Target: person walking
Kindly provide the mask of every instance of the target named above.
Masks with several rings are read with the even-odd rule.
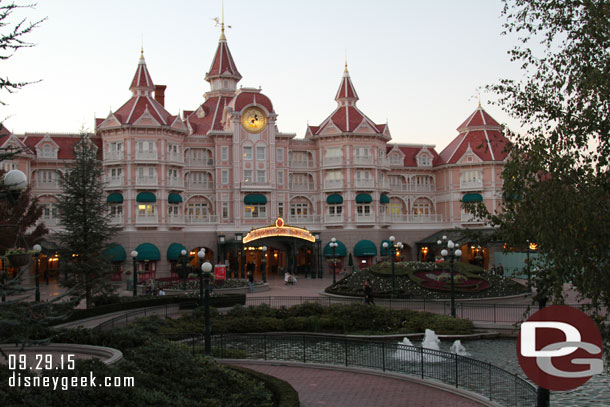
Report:
[[[364,299],[365,303],[371,305],[375,305],[375,303],[373,297],[372,283],[371,283],[370,279],[367,278],[364,283],[363,289],[364,293]]]
[[[503,267],[501,263],[499,263],[497,268],[496,271],[499,276],[503,277],[504,275],[504,271]]]

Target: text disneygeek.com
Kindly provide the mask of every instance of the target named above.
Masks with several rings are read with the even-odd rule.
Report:
[[[19,387],[23,388],[36,387],[41,387],[50,388],[54,390],[67,390],[71,388],[96,387],[115,387],[119,388],[135,386],[135,381],[133,377],[103,377],[99,379],[90,372],[89,376],[58,377],[42,376],[35,376],[23,375],[18,372],[13,372],[12,376],[7,380],[10,387]]]

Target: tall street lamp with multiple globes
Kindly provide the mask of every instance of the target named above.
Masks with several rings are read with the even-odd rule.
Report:
[[[396,287],[395,264],[395,258],[397,253],[404,247],[402,242],[394,243],[396,239],[395,236],[390,236],[389,239],[390,243],[386,242],[382,243],[385,250],[389,250],[391,254],[391,260],[392,282],[392,294],[391,298],[396,298]]]
[[[36,244],[33,246],[35,265],[35,301],[38,302],[40,301],[39,278],[39,258],[42,248],[40,244]]]
[[[186,270],[187,272],[186,262],[187,264],[187,251],[184,249],[182,249],[179,257],[180,269],[180,274],[182,274],[184,281],[184,290],[188,289],[187,288],[187,280],[188,276]]]
[[[450,290],[451,312],[451,316],[455,318],[456,316],[455,300],[454,283],[454,261],[456,257],[458,258],[462,256],[462,252],[456,244],[452,240],[448,240],[446,235],[442,236],[442,240],[438,240],[437,243],[439,246],[444,247],[441,251],[441,256],[445,257],[449,256],[450,266]]]
[[[211,354],[211,341],[210,318],[210,305],[209,286],[211,278],[212,264],[206,261],[201,266],[201,271],[200,276],[203,275],[203,280],[205,285],[204,310],[205,336],[205,355],[208,356]],[[200,280],[200,288],[201,286],[201,278]]]
[[[131,255],[133,263],[133,296],[137,296],[137,279],[138,281],[137,274],[137,260],[138,252],[134,249],[131,253]]]
[[[336,249],[338,246],[337,239],[334,237],[331,238],[330,246],[332,251],[333,261],[333,284],[337,283],[336,282]]]

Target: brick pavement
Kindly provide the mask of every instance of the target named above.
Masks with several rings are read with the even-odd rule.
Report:
[[[305,366],[293,366],[262,364],[256,364],[244,362],[235,363],[231,363],[264,373],[284,380],[291,384],[298,393],[302,406],[307,407],[327,406],[334,407],[438,407],[446,406],[457,407],[469,407],[492,406],[497,404],[486,402],[479,402],[461,395],[435,387],[419,383],[406,378],[400,378],[393,376],[384,376],[362,372],[335,370]]]

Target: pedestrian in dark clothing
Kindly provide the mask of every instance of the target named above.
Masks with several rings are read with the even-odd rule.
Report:
[[[249,272],[248,273],[248,280],[249,284],[250,292],[254,292],[254,275],[251,271]]]
[[[503,277],[504,275],[504,271],[503,267],[501,263],[499,263],[497,268],[496,271],[499,276]]]
[[[364,300],[366,304],[370,304],[375,305],[375,303],[373,297],[372,283],[371,283],[370,279],[366,279],[363,287],[364,295]]]

